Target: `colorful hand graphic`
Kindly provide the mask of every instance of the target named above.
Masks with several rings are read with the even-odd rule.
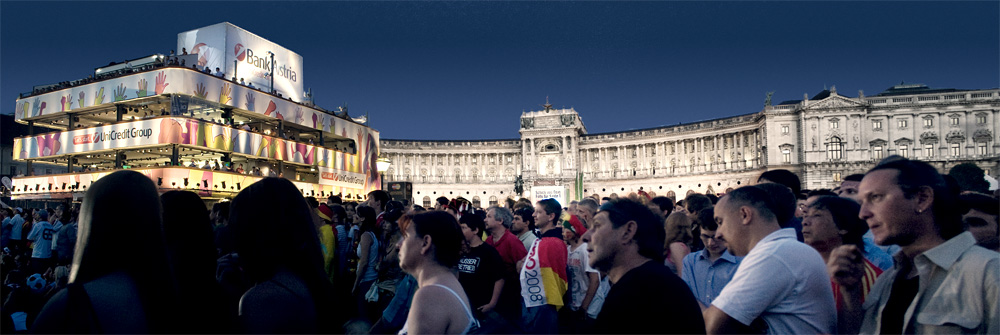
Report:
[[[61,97],[61,106],[62,110],[60,111],[67,111],[71,109],[71,107],[73,100],[72,94],[69,94],[69,95]]]
[[[220,93],[219,103],[223,104],[227,104],[232,100],[231,95],[232,90],[231,86],[227,83],[223,83],[222,89]]]
[[[36,98],[32,104],[32,112],[30,116],[37,116],[42,115],[43,111],[46,106],[46,102],[40,102],[38,98]]]
[[[194,92],[195,96],[199,98],[205,99],[207,95],[206,89],[204,84],[203,83],[199,83],[196,88],[197,88]]]
[[[147,81],[143,78],[138,81],[137,85],[138,87],[136,95],[138,99],[139,98],[147,96]]]
[[[27,115],[29,108],[29,103],[25,102],[19,102],[16,108],[15,109],[15,119],[20,119]]]
[[[296,109],[294,113],[294,122],[298,124],[303,124],[304,122],[304,113],[301,107],[296,107]]]
[[[246,100],[245,105],[246,109],[252,112],[255,112],[255,96],[252,92],[248,92],[246,95]]]
[[[124,100],[127,98],[126,91],[126,87],[123,83],[119,85],[119,87],[114,90],[114,100],[115,102]]]
[[[104,87],[101,87],[95,95],[94,104],[92,105],[96,106],[102,104],[105,96],[104,95]]]
[[[80,108],[84,107],[85,103],[85,92],[80,92],[79,94],[79,98],[78,102],[79,108]]]
[[[154,89],[156,94],[158,95],[163,93],[165,89],[169,84],[170,83],[166,83],[166,77],[165,73],[162,71],[157,75]]]

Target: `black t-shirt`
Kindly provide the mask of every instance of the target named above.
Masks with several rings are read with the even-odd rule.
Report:
[[[494,286],[497,280],[501,279],[503,275],[504,265],[502,260],[495,248],[485,243],[479,246],[471,249],[469,253],[461,256],[458,264],[459,274],[459,280],[465,291],[469,299],[473,311],[480,306],[488,304],[492,298]]]
[[[661,333],[684,334],[705,334],[705,326],[701,311],[696,300],[687,285],[664,265],[654,261],[650,261],[630,271],[620,278],[618,282],[612,284],[596,321],[594,330],[598,333],[616,334],[627,333]]]

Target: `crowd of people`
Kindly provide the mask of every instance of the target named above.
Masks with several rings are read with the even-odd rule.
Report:
[[[863,174],[850,176],[834,190],[803,190],[796,174],[781,169],[764,172],[756,185],[739,187],[724,194],[688,194],[683,200],[634,194],[620,199],[588,197],[564,206],[554,199],[519,200],[481,210],[462,198],[438,198],[433,208],[405,205],[377,189],[361,203],[301,196],[293,184],[283,178],[265,178],[209,210],[194,192],[172,191],[159,195],[149,178],[130,170],[114,172],[92,184],[79,208],[64,204],[52,209],[5,209],[3,214],[3,333],[70,333],[111,332],[146,333],[349,333],[353,334],[574,333],[740,333],[801,334],[1000,333],[1000,240],[997,197],[963,190],[927,163],[893,156]]]

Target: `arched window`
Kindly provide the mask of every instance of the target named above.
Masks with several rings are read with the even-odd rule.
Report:
[[[490,196],[489,201],[489,206],[497,206],[498,204],[498,200],[496,196]]]
[[[429,196],[425,196],[422,200],[423,205],[422,206],[426,208],[431,208],[431,199]]]
[[[827,144],[827,156],[828,160],[843,160],[843,144],[842,140],[838,137],[835,136],[830,138],[830,140]]]

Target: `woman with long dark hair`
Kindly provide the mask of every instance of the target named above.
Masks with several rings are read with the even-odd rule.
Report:
[[[322,322],[325,318],[334,315],[332,287],[325,274],[321,249],[308,204],[295,186],[290,181],[280,178],[265,178],[244,189],[233,199],[230,212],[230,228],[235,236],[236,246],[245,275],[254,285],[242,297],[239,304],[240,331],[250,333],[328,333],[336,331],[330,322]]]
[[[355,220],[360,226],[358,234],[360,234],[358,248],[355,250],[358,257],[358,264],[352,293],[355,297],[358,314],[361,319],[370,321],[368,313],[367,302],[365,296],[375,282],[378,275],[377,266],[380,259],[380,245],[378,237],[381,233],[381,229],[376,223],[376,215],[375,211],[372,207],[364,206],[358,206],[356,209]]]
[[[173,333],[200,330],[182,328],[175,298],[176,290],[169,264],[161,226],[161,206],[156,188],[149,178],[135,171],[125,170],[112,173],[98,180],[88,189],[80,210],[77,243],[69,279],[69,286],[52,297],[35,321],[32,333]]]

